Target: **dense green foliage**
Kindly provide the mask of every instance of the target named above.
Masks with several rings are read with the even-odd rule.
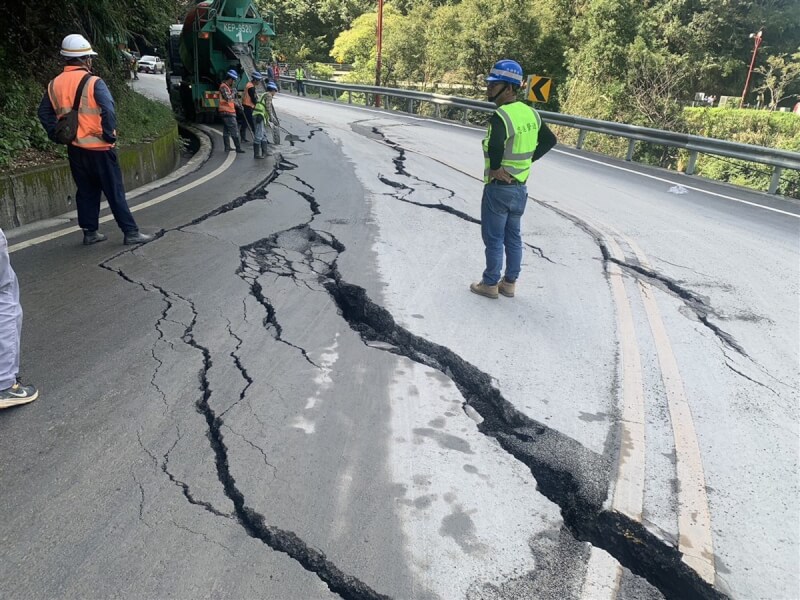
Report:
[[[25,158],[32,150],[47,152],[59,157],[64,151],[50,142],[39,124],[36,112],[47,82],[61,71],[62,62],[58,54],[61,41],[66,34],[83,33],[100,54],[95,60],[94,70],[105,79],[116,99],[119,116],[120,143],[132,143],[152,136],[169,116],[169,110],[130,92],[123,83],[123,70],[117,46],[126,45],[134,34],[151,44],[160,44],[170,23],[185,10],[183,3],[175,0],[83,0],[37,0],[33,2],[18,2],[4,14],[3,33],[0,37],[0,61],[3,65],[0,89],[0,168],[6,168],[14,159]]]
[[[717,109],[686,108],[684,114],[689,132],[698,135],[800,152],[800,118],[793,114],[765,111]],[[709,156],[703,156],[698,160],[696,173],[701,176],[762,190],[768,189],[772,171],[771,167],[744,163],[740,161]],[[783,172],[779,192],[800,199],[800,172]],[[685,156],[680,159],[686,161]]]

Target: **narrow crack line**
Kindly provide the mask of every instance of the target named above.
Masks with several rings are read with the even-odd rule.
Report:
[[[778,393],[774,389],[759,381],[749,376],[735,368],[727,359],[725,364],[730,370],[744,378],[768,390],[778,397]]]
[[[396,194],[387,194],[403,202],[421,207],[439,210],[451,214],[471,223],[480,225],[481,220],[448,205],[442,204],[424,203],[410,200],[406,197],[402,197]],[[407,190],[413,193],[414,189],[401,183],[393,181],[379,174],[378,179],[384,184],[399,190]]]
[[[227,328],[230,336],[234,338],[237,342],[236,347],[231,351],[230,355],[233,359],[235,364],[246,384],[240,392],[239,397],[239,402],[244,398],[249,387],[253,384],[253,380],[249,375],[245,367],[244,367],[238,354],[239,350],[243,344],[243,339],[233,332],[230,320],[226,319],[227,323]]]
[[[477,427],[480,432],[497,440],[506,451],[528,467],[536,480],[538,490],[561,508],[564,523],[576,538],[604,549],[634,573],[645,578],[669,598],[726,598],[682,561],[678,549],[663,542],[638,522],[602,507],[608,491],[598,480],[606,480],[610,475],[610,466],[605,458],[590,451],[571,438],[532,419],[514,407],[494,385],[492,377],[447,348],[415,335],[397,324],[389,312],[369,298],[363,288],[348,283],[342,279],[337,267],[338,257],[332,261],[329,273],[321,282],[336,304],[342,316],[367,346],[377,341],[384,344],[374,349],[403,356],[440,371],[452,380],[464,397],[465,402],[484,419]],[[553,446],[575,459],[567,464],[552,455]],[[305,227],[310,244],[326,239],[309,227]],[[346,249],[333,235],[326,243],[341,253]],[[585,477],[586,472],[605,473],[606,477]],[[270,239],[278,240],[278,233]]]
[[[679,285],[673,280],[650,269],[609,256],[609,262],[615,263],[628,272],[632,272],[659,287],[663,286],[675,296],[683,301],[684,305],[695,314],[698,320],[716,336],[723,344],[748,359],[752,360],[744,349],[738,343],[733,336],[709,320],[709,316],[718,316],[714,309],[708,306],[704,299]]]
[[[225,423],[223,426],[229,430],[235,435],[241,439],[246,443],[256,450],[262,455],[263,461],[266,466],[272,470],[273,480],[277,479],[277,468],[269,462],[267,455],[261,447],[254,443],[242,434],[233,429],[229,424]]]
[[[534,245],[527,242],[523,242],[525,246],[529,248],[537,255],[541,258],[548,261],[553,264],[561,264],[557,263],[544,254],[542,249],[539,247]]]
[[[194,498],[191,492],[189,485],[175,477],[169,470],[169,455],[175,448],[182,438],[181,434],[163,456],[160,466],[163,473],[166,474],[170,481],[182,490],[183,495],[190,504],[201,507],[208,512],[216,516],[230,519],[232,515],[220,511],[214,507],[211,503]]]
[[[145,501],[145,492],[143,484],[137,478],[134,470],[134,466],[132,463],[129,471],[134,481],[137,485],[139,489],[140,495],[140,499],[139,503],[138,512],[139,520],[143,523],[149,528],[153,528],[146,520],[143,515],[144,511]]]
[[[256,276],[247,277],[247,274],[249,269],[247,259],[249,258],[256,259],[255,254],[251,255],[250,250],[255,247],[252,245],[240,248],[241,264],[236,273],[239,277],[249,285],[250,293],[266,310],[266,315],[262,321],[263,326],[269,331],[270,325],[274,330],[274,336],[277,341],[286,345],[300,352],[306,361],[317,369],[321,368],[310,357],[305,349],[282,338],[283,329],[277,319],[275,308],[264,294],[263,289]]]
[[[205,533],[194,530],[186,526],[178,524],[174,517],[170,517],[170,520],[175,527],[182,530],[194,535],[201,537],[206,542],[220,547],[224,549],[233,557],[234,553],[230,548],[219,542],[208,537]]]
[[[189,227],[196,225],[205,221],[236,209],[255,200],[262,200],[267,198],[268,193],[266,188],[278,175],[278,169],[275,168],[254,188],[248,191],[243,195],[236,198],[212,210],[207,212],[187,223],[165,231],[170,231],[177,230],[182,231]]]
[[[315,192],[315,187],[310,184],[296,175],[290,173],[289,175],[299,182],[301,184],[307,187],[311,192]]]
[[[320,207],[314,196],[306,192],[301,191],[291,187],[288,185],[281,182],[276,182],[277,184],[282,186],[289,190],[294,192],[303,198],[309,205],[314,216],[321,214],[320,211]]]

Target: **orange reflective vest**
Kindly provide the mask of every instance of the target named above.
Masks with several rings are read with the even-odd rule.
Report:
[[[235,96],[231,88],[227,84],[223,83],[219,87],[220,95],[220,103],[218,109],[220,113],[231,114],[235,115],[236,113],[235,104],[233,99]],[[231,98],[230,100],[226,98]]]
[[[245,87],[244,94],[242,101],[243,106],[253,108],[255,105],[250,95],[250,89],[255,87],[252,82],[248,82]]]
[[[102,136],[103,131],[101,113],[101,108],[96,101],[94,94],[95,85],[100,77],[92,76],[84,87],[78,112],[78,129],[76,138],[71,144],[75,146],[93,150],[107,150],[114,147],[113,143],[106,142]],[[51,81],[48,86],[48,95],[57,117],[61,118],[72,110],[76,92],[82,78],[88,71],[84,67],[74,66],[66,66],[63,72]]]

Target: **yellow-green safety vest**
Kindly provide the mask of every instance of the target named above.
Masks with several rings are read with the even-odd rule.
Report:
[[[527,181],[530,171],[533,156],[538,140],[538,134],[541,124],[541,117],[533,108],[520,101],[516,101],[497,108],[496,113],[503,120],[506,130],[505,148],[501,165],[513,178],[522,183]],[[482,143],[485,161],[484,176],[484,183],[488,184],[490,180],[489,175],[490,165],[488,146],[492,131],[490,124],[485,138]]]
[[[306,76],[304,69],[302,67],[298,67],[296,70],[296,79],[299,80],[305,80]]]

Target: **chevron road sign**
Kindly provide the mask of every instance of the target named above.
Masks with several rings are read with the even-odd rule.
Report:
[[[527,93],[526,95],[528,100],[532,102],[547,102],[551,91],[552,83],[552,79],[550,78],[537,75],[531,75],[528,80]]]

